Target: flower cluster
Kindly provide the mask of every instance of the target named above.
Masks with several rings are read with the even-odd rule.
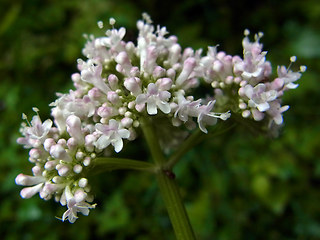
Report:
[[[27,148],[31,148],[29,152],[29,161],[35,165],[32,169],[33,176],[23,174],[19,174],[16,178],[16,184],[26,186],[21,190],[20,195],[24,198],[29,198],[38,193],[42,199],[48,200],[53,197],[63,205],[68,205],[68,210],[63,214],[62,221],[67,219],[73,223],[77,218],[78,211],[88,216],[89,209],[96,207],[94,204],[89,204],[94,198],[89,194],[90,188],[86,175],[86,169],[96,156],[93,145],[95,137],[90,126],[82,126],[80,118],[74,115],[70,115],[66,120],[66,130],[67,134],[63,137],[59,132],[58,128],[51,126],[54,124],[49,119],[42,123],[38,114],[33,117],[31,122],[21,128],[21,131],[24,137],[18,138],[17,142],[24,145]],[[34,109],[37,113],[39,109]]]
[[[273,124],[280,125],[283,123],[282,113],[287,110],[289,106],[281,106],[281,98],[284,92],[290,89],[294,89],[299,85],[295,83],[301,76],[301,73],[306,70],[306,66],[301,66],[299,72],[293,72],[288,66],[288,70],[285,66],[278,66],[277,72],[278,76],[273,79],[271,75],[272,73],[271,63],[266,60],[267,51],[262,51],[262,45],[259,41],[263,34],[261,33],[255,35],[255,41],[251,43],[248,37],[249,31],[245,29],[245,37],[242,42],[243,48],[243,58],[228,55],[224,52],[219,52],[213,47],[209,47],[207,56],[201,59],[201,64],[203,67],[203,79],[213,87],[217,101],[222,103],[222,108],[229,107],[235,113],[240,113],[243,118],[252,118],[256,121],[260,121],[263,119],[267,119],[270,128]],[[296,62],[296,56],[290,58],[291,63]]]
[[[51,104],[54,123],[50,120],[42,122],[35,108],[36,113],[31,122],[22,126],[21,130],[22,136],[17,142],[29,149],[29,161],[36,165],[32,168],[33,176],[19,174],[16,178],[16,183],[25,186],[20,193],[23,198],[29,198],[37,193],[45,200],[53,198],[69,209],[62,215],[62,220],[76,221],[78,212],[88,216],[90,209],[95,207],[86,176],[92,161],[99,154],[105,154],[106,150],[113,150],[117,153],[123,149],[124,141],[132,141],[137,138],[142,117],[166,117],[175,128],[184,125],[188,130],[197,127],[207,134],[207,127],[216,123],[218,119],[227,120],[233,112],[240,112],[244,118],[250,117],[258,121],[266,117],[278,124],[282,124],[282,113],[289,107],[280,105],[283,92],[296,87],[295,81],[299,79],[301,74],[287,69],[283,66],[278,68],[278,77],[271,81],[271,64],[265,60],[266,52],[262,52],[262,46],[259,42],[260,35],[256,36],[255,42],[250,42],[247,36],[243,40],[244,54],[243,58],[228,55],[223,52],[217,52],[215,47],[209,47],[207,55],[202,57],[202,50],[182,49],[175,36],[169,36],[165,27],[154,27],[148,15],[144,15],[144,19],[137,22],[139,35],[136,43],[123,41],[126,28],[114,29],[115,19],[110,19],[111,29],[107,30],[104,37],[87,36],[87,42],[83,50],[86,60],[78,59],[78,72],[71,76],[75,89],[66,94],[58,94],[58,99]],[[212,96],[197,100],[193,95],[193,90],[203,84],[212,85]],[[213,111],[216,104],[219,108],[219,113]],[[103,29],[103,23],[99,21],[98,26]],[[303,72],[305,67],[300,67]]]

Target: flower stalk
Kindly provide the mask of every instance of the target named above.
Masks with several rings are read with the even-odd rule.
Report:
[[[174,230],[175,234],[177,240],[192,240],[196,239],[188,216],[180,194],[179,192],[179,188],[174,177],[174,176],[169,168],[165,168],[166,164],[166,160],[164,155],[161,149],[158,141],[156,136],[149,119],[143,118],[145,119],[141,120],[142,124],[141,127],[142,129],[153,159],[155,163],[159,166],[159,170],[156,175],[159,188],[169,216],[172,225]]]
[[[123,158],[118,158],[105,157],[101,158],[96,158],[93,163],[95,168],[93,171],[97,170],[98,171],[106,171],[123,170],[121,169],[130,170],[134,170],[151,172],[156,172],[156,168],[155,164],[138,160],[135,160]]]

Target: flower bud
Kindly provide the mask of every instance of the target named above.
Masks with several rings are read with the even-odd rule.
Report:
[[[78,189],[78,191],[77,189],[74,195],[74,198],[77,203],[82,202],[86,199],[87,195],[87,193],[85,193],[82,189]]]
[[[159,90],[170,90],[172,86],[172,80],[169,78],[161,78],[157,80],[156,84]]]
[[[87,167],[88,166],[89,166],[91,162],[91,158],[89,157],[85,157],[85,159],[83,161],[83,165]]]
[[[189,77],[191,73],[195,67],[196,66],[196,62],[195,58],[191,57],[185,60],[182,71],[176,80],[176,84],[178,85],[182,85]]]
[[[85,178],[81,178],[78,183],[78,186],[82,188],[85,188],[88,184],[88,180]]]
[[[109,118],[111,115],[112,117],[113,111],[114,110],[110,107],[104,106],[102,106],[98,108],[97,113],[100,117],[105,118]]]
[[[90,134],[88,135],[86,135],[85,140],[85,146],[86,150],[90,152],[94,150],[94,144],[97,138],[94,135]]]
[[[25,199],[31,198],[33,196],[40,191],[43,185],[43,183],[40,183],[40,184],[30,187],[23,188],[20,192],[21,197]]]
[[[124,117],[121,121],[122,126],[126,128],[128,128],[132,126],[133,121],[134,120],[128,117]]]
[[[138,77],[140,75],[140,71],[138,67],[135,66],[130,69],[130,74],[128,74],[132,77]]]
[[[72,137],[68,139],[67,144],[69,150],[73,152],[74,151],[77,149],[78,145],[78,144],[75,138]]]
[[[108,81],[111,89],[114,90],[118,89],[118,81],[119,81],[116,75],[112,74],[111,73],[108,77]]]
[[[120,103],[119,96],[116,92],[112,91],[109,91],[107,94],[107,98],[111,103],[116,105]]]
[[[76,154],[76,159],[78,160],[82,160],[83,159],[85,155],[82,151],[78,151]]]
[[[81,75],[78,73],[73,73],[71,76],[72,81],[76,83],[79,83],[81,80]]]
[[[73,167],[73,171],[78,174],[81,173],[82,169],[83,169],[81,165],[78,164]]]
[[[62,160],[69,162],[73,161],[72,160],[72,158],[70,157],[62,146],[58,144],[55,145],[50,148],[50,156],[51,154],[54,158]]]
[[[135,77],[131,78],[129,78],[125,79],[124,84],[124,86],[136,96],[140,94],[141,94],[141,82],[139,78]]]
[[[30,186],[44,182],[45,180],[46,179],[41,176],[32,176],[26,175],[21,173],[16,177],[15,182],[17,185],[28,186]]]
[[[163,68],[159,66],[156,66],[153,72],[153,74],[152,74],[155,79],[157,79],[165,76],[166,72],[167,71]]]
[[[40,176],[42,172],[42,170],[40,166],[37,165],[33,167],[32,170],[34,176]]]
[[[176,71],[172,68],[171,68],[167,70],[167,76],[172,79],[174,79],[176,75]]]
[[[116,57],[115,60],[120,66],[121,64],[122,69],[124,70],[125,74],[129,75],[130,73],[130,71],[132,67],[130,60],[126,52],[124,51],[120,52]]]
[[[47,170],[50,171],[56,168],[57,163],[58,165],[58,160],[54,160],[46,162],[45,166],[43,167]]]
[[[93,88],[88,91],[88,95],[91,100],[98,100],[102,95],[101,91],[97,88],[95,87]]]
[[[156,46],[152,45],[147,47],[147,58],[145,62],[146,66],[145,67],[145,71],[151,75],[155,67],[157,58],[158,57],[157,50]]]
[[[80,118],[74,115],[70,115],[66,120],[67,128],[68,133],[76,140],[79,145],[83,145],[84,143],[84,139],[81,128],[81,122]]]
[[[192,48],[188,47],[189,48],[185,48],[183,52],[182,58],[185,59],[186,59],[193,56],[194,52],[194,50]]]
[[[170,52],[169,55],[169,63],[170,65],[174,65],[176,62],[177,64],[177,62],[180,57],[181,51],[181,47],[180,45],[176,43],[177,44],[172,45],[169,51]]]
[[[66,142],[67,143],[65,139],[64,138],[60,138],[57,142],[57,144],[62,145],[60,146],[66,147],[67,146]]]
[[[58,171],[59,176],[63,177],[67,176],[70,170],[68,166],[66,165],[62,165],[58,164],[56,167],[56,168]]]
[[[223,67],[223,63],[221,61],[217,60],[216,59],[213,63],[213,70],[217,72],[218,72],[222,71]]]
[[[39,159],[41,156],[41,150],[36,148],[34,148],[30,150],[29,153],[30,158],[35,159]]]

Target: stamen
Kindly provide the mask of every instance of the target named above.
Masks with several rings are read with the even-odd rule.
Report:
[[[142,15],[143,19],[145,20],[147,24],[152,24],[152,22],[151,18],[148,14],[144,12]]]
[[[110,18],[109,21],[109,23],[112,27],[113,29],[116,22],[117,21],[113,18]]]
[[[308,68],[304,65],[301,65],[300,68],[300,72],[302,73],[306,71],[307,69]]]
[[[98,21],[97,24],[100,29],[104,28],[103,27],[103,22],[102,21]]]
[[[260,32],[256,34],[255,34],[254,38],[257,43],[260,39],[261,38],[262,38],[264,34],[262,33],[264,32]]]
[[[29,122],[26,114],[22,113],[22,119],[25,120],[26,120],[26,121],[29,126],[30,128],[31,126],[30,122]]]
[[[39,113],[39,109],[37,107],[33,107],[32,110],[36,113],[39,118],[40,119],[41,119]]]
[[[295,62],[297,58],[295,57],[297,56],[292,56],[291,58],[290,56],[290,61],[293,62]]]
[[[296,60],[297,59],[296,56],[291,56],[290,59],[290,63],[287,69],[287,73],[289,71],[292,65],[292,62],[293,64]]]
[[[250,34],[250,31],[247,29],[244,30],[244,35],[247,36]]]

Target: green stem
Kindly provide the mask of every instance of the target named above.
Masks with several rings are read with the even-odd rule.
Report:
[[[175,165],[185,154],[187,152],[201,141],[203,133],[201,130],[197,129],[194,133],[187,138],[178,149],[169,159],[165,166],[166,169],[172,169]]]
[[[176,182],[174,176],[170,170],[164,168],[166,161],[165,157],[161,149],[157,138],[152,126],[151,120],[145,118],[141,120],[141,126],[153,159],[159,167],[157,174],[157,180],[160,190],[162,196],[168,212],[177,240],[194,240],[196,239],[191,225],[184,205]],[[167,173],[171,173],[171,175]]]
[[[153,158],[153,159],[158,166],[163,166],[164,163],[165,165],[166,160],[160,147],[158,139],[154,131],[154,128],[153,128],[151,119],[147,119],[147,117],[141,119],[141,127],[147,143]]]
[[[175,234],[177,240],[194,240],[196,239],[188,216],[180,194],[179,189],[176,182],[174,178],[169,177],[166,173],[162,171],[157,174],[157,179],[161,194],[167,209]]]
[[[129,159],[123,158],[118,158],[105,157],[101,158],[98,158],[94,159],[94,168],[98,171],[110,171],[124,169],[128,169],[142,171],[156,172],[156,168],[155,164],[147,162]]]
[[[213,138],[223,134],[231,129],[235,126],[235,124],[229,125],[225,124],[224,122],[220,122],[214,126],[216,131],[210,131],[214,133],[205,134],[199,129],[195,130],[181,145],[177,150],[177,151],[172,154],[168,161],[164,166],[164,169],[172,169],[177,163],[189,150],[193,148],[204,140],[208,138]]]

